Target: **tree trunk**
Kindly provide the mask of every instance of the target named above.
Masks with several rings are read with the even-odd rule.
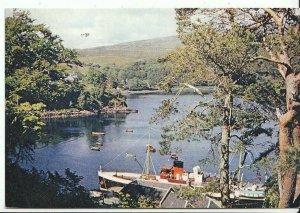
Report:
[[[221,148],[221,152],[220,171],[220,182],[221,194],[221,198],[222,208],[228,208],[230,201],[229,179],[229,150],[230,132],[230,128],[227,124],[227,126],[222,126],[222,133]]]
[[[279,184],[279,187],[281,187],[280,193],[280,197],[279,208],[287,208],[292,206],[293,201],[295,192],[296,184],[296,180],[297,174],[289,169],[290,168],[286,167],[286,171],[281,171],[280,170],[279,175],[281,186]],[[285,159],[286,157],[286,151],[291,145],[291,141],[290,128],[281,126],[279,127],[280,155],[280,159],[281,161]]]
[[[294,146],[300,146],[300,114],[296,120],[295,125],[293,132],[293,140]],[[300,174],[297,174],[296,179],[296,184],[295,182],[296,187],[295,188],[295,192],[293,202],[293,206],[291,207],[299,207],[300,199],[300,189]]]
[[[287,111],[284,115],[279,118],[279,159],[280,163],[285,162],[286,156],[286,151],[290,148],[298,144],[299,144],[299,140],[300,134],[298,118],[299,118],[299,107],[294,107],[300,102],[295,98],[299,95],[298,86],[299,82],[297,81],[297,77],[293,72],[286,77],[286,101]],[[288,208],[292,206],[294,200],[296,184],[297,177],[297,173],[293,169],[286,165],[284,171],[279,171],[279,183],[281,183],[280,198],[279,204],[278,208]]]
[[[220,182],[221,198],[221,202],[222,208],[228,208],[230,203],[230,197],[229,176],[229,146],[231,127],[232,113],[232,108],[233,102],[231,93],[229,93],[225,99],[224,110],[224,124],[222,127],[221,149],[220,171]]]
[[[239,190],[242,186],[242,179],[241,170],[243,166],[242,162],[244,160],[242,159],[245,154],[245,147],[242,145],[240,148],[239,164],[238,166],[237,181],[237,185]]]

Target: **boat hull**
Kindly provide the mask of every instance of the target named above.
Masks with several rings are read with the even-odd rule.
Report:
[[[167,189],[173,186],[188,186],[188,182],[184,180],[178,180],[174,179],[171,181],[168,179],[161,179],[160,176],[155,176],[155,178],[142,178],[141,174],[136,173],[118,172],[106,172],[98,171],[99,180],[100,188],[101,189],[109,190],[114,187],[123,187],[128,184],[135,182],[141,185],[143,185],[155,188],[160,188]]]

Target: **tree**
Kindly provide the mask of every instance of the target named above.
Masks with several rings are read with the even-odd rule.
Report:
[[[177,82],[192,88],[201,95],[201,91],[191,85],[203,80],[207,80],[212,81],[216,89],[213,95],[214,99],[210,101],[201,101],[190,109],[185,115],[184,119],[176,121],[175,125],[165,128],[165,132],[169,132],[169,134],[163,136],[163,143],[168,144],[173,140],[181,140],[185,138],[190,138],[194,140],[202,136],[215,143],[221,141],[220,183],[221,191],[221,199],[223,207],[229,207],[229,146],[235,145],[244,149],[255,144],[254,138],[261,134],[271,135],[271,130],[263,128],[263,123],[266,121],[269,114],[264,115],[260,113],[265,109],[260,106],[252,102],[262,102],[263,95],[259,95],[255,89],[260,85],[266,84],[267,80],[264,76],[258,75],[255,71],[258,65],[251,65],[249,62],[254,54],[259,50],[259,46],[252,42],[255,36],[251,31],[245,30],[231,21],[227,27],[221,27],[217,25],[210,25],[206,23],[202,23],[194,16],[197,10],[191,9],[176,9],[179,36],[185,46],[169,56],[171,60],[171,65],[172,74],[166,78],[167,81],[165,85],[173,85]],[[272,85],[267,89],[268,93],[275,96],[267,102],[264,106],[270,107],[270,103],[280,103],[278,85],[274,82],[266,85]],[[169,111],[176,110],[172,105],[175,101],[175,99],[165,103],[158,111],[160,116],[167,118]],[[221,131],[221,135],[215,134],[216,130]],[[212,129],[207,133],[203,132],[207,129]],[[266,87],[262,87],[261,91],[264,91]],[[245,156],[248,153],[244,151]],[[217,129],[221,126],[221,130]]]
[[[48,172],[38,171],[34,168],[30,170],[26,170],[16,165],[11,164],[6,166],[6,207],[33,208],[84,208],[99,207],[89,196],[89,192],[82,186],[79,183],[82,178],[68,169],[65,170],[65,174],[61,175],[56,172]]]
[[[79,97],[78,102],[79,108],[91,110],[102,110],[104,106],[109,106],[112,104],[115,109],[118,104],[126,105],[124,96],[119,92],[116,82],[112,82],[112,78],[107,76],[104,69],[90,68],[88,72],[83,79],[83,88]]]
[[[101,110],[101,108],[105,105],[104,102],[106,100],[105,96],[106,92],[106,85],[107,77],[105,74],[98,71],[94,69],[91,69],[84,78],[83,80],[83,84],[84,86],[79,97],[78,98],[78,104],[79,108],[91,110]]]
[[[275,73],[275,78],[279,75],[284,79],[285,91],[285,100],[277,101],[271,107],[269,102],[265,104],[261,102],[264,110],[277,109],[279,128],[279,161],[284,161],[287,157],[288,150],[295,149],[299,144],[300,133],[299,128],[299,85],[300,81],[299,66],[299,10],[291,9],[270,9],[207,9],[203,10],[199,9],[176,10],[180,18],[178,20],[179,26],[178,31],[181,39],[185,43],[189,44],[188,38],[191,38],[191,32],[196,32],[199,26],[211,26],[222,32],[227,31],[235,31],[234,25],[240,28],[240,32],[252,35],[249,39],[248,44],[255,44],[259,48],[246,58],[245,63],[259,60],[265,62],[271,62],[277,66],[277,73]],[[295,190],[297,173],[294,169],[289,167],[284,172],[279,170],[279,185],[280,197],[279,208],[291,207],[293,202]],[[207,39],[212,46],[208,46],[207,51],[214,51],[215,44],[218,44],[220,37],[212,35]],[[224,57],[217,55],[209,60],[215,60],[217,66]],[[190,43],[195,42],[201,42],[204,37],[199,37],[195,36]],[[284,114],[280,113],[283,109],[282,101],[285,101],[286,108]],[[267,74],[274,74],[270,69]],[[240,60],[233,56],[232,60]]]
[[[40,115],[42,110],[44,106],[42,103],[36,104],[31,104],[27,102],[19,104],[18,101],[18,97],[16,97],[16,100],[7,100],[6,102],[5,111],[6,115],[5,122],[6,126],[5,131],[5,141],[6,159],[5,157],[7,163],[12,161],[14,164],[18,164],[20,161],[27,160],[32,160],[31,153],[35,144],[36,140],[40,138],[42,133],[41,130],[44,124],[40,119]]]
[[[42,72],[48,72],[49,75],[59,77],[59,73],[55,66],[61,63],[82,65],[76,58],[77,54],[74,50],[67,49],[63,47],[61,39],[57,35],[53,35],[51,31],[42,24],[38,25],[34,24],[34,20],[29,17],[30,13],[29,12],[14,10],[12,17],[7,17],[5,20],[5,71],[6,76],[11,76],[18,69],[24,68],[29,68],[33,70],[38,69]]]
[[[67,75],[66,71],[73,65],[81,65],[77,58],[77,53],[73,50],[64,48],[62,41],[59,36],[55,35],[43,24],[35,24],[33,19],[30,18],[29,12],[14,10],[13,16],[5,18],[5,51],[6,97],[8,99],[14,96],[19,96],[19,103],[25,102],[29,102],[33,104],[41,102],[46,105],[46,109],[64,108],[69,107],[71,102],[74,103],[74,96],[78,97],[80,86],[78,81],[71,82],[66,80]]]

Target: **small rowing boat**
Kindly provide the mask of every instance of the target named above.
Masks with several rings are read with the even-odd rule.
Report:
[[[170,158],[173,159],[178,160],[178,155],[177,157],[176,153],[171,153]]]
[[[97,141],[95,144],[99,146],[103,146],[103,142]]]
[[[132,153],[125,153],[126,155],[126,157],[136,157],[136,155]]]
[[[91,146],[90,149],[94,151],[100,151],[100,147],[95,146]]]
[[[105,133],[103,132],[92,132],[92,135],[95,136],[101,135],[105,135]]]

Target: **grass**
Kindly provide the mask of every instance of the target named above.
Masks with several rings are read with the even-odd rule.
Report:
[[[163,57],[169,52],[173,50],[180,45],[179,40],[174,36],[161,38],[139,41],[130,42],[109,46],[105,46],[101,47],[78,50],[79,54],[79,58],[82,62],[87,63],[91,63],[103,65],[108,65],[112,64],[121,65],[126,65],[142,60],[146,60],[156,58]]]

